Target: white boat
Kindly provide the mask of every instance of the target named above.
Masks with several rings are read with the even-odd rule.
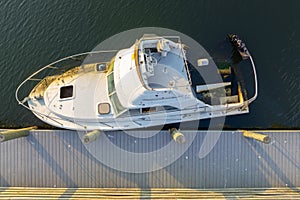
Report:
[[[242,93],[243,88],[239,84],[235,94],[229,89],[233,87],[234,82],[221,82],[195,86],[191,77],[186,54],[188,50],[181,42],[179,37],[173,36],[168,37],[149,35],[141,38],[129,48],[115,51],[115,56],[109,61],[100,61],[83,64],[71,68],[61,73],[55,74],[38,79],[35,77],[47,70],[55,70],[61,67],[61,63],[67,60],[76,60],[79,56],[91,55],[95,57],[100,53],[106,53],[106,51],[95,51],[67,57],[43,67],[25,80],[18,88],[16,92],[16,98],[20,104],[32,111],[39,119],[53,126],[66,129],[87,131],[92,130],[120,130],[141,128],[217,117],[247,113],[249,112],[249,104],[257,98],[257,84],[255,68],[252,58],[249,54],[255,76],[255,95],[247,100]],[[38,81],[27,97],[20,101],[19,92],[24,83]],[[204,58],[197,63],[202,63],[200,67],[209,67],[210,59]]]

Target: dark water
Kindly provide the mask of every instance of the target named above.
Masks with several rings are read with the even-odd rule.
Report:
[[[259,97],[251,106],[250,114],[231,117],[227,118],[226,125],[233,128],[241,128],[300,127],[300,11],[300,1],[284,0],[250,0],[242,1],[238,0],[182,1],[121,1],[117,0],[97,1],[61,1],[57,0],[47,1],[29,1],[7,0],[0,2],[0,72],[1,88],[0,99],[1,103],[0,124],[4,127],[36,125],[43,125],[31,113],[17,104],[14,97],[15,90],[19,83],[39,68],[59,58],[77,53],[89,51],[102,41],[113,35],[126,30],[139,27],[163,27],[176,30],[188,35],[205,47],[213,57],[218,57],[220,52],[224,51],[224,39],[227,33],[237,33],[245,40],[256,62],[259,79]]]

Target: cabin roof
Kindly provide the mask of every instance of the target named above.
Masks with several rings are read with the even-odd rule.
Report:
[[[153,98],[152,95],[155,91],[170,90],[185,94],[192,94],[184,61],[183,51],[180,45],[160,37],[153,38],[147,39],[142,39],[128,49],[122,50],[117,54],[114,67],[115,75],[115,86],[118,97],[122,105],[127,108],[143,105],[143,99]],[[162,40],[169,45],[166,52],[163,50],[159,50],[159,44]]]

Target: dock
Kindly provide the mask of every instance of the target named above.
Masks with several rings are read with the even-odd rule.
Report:
[[[0,143],[0,199],[18,190],[26,189],[27,190],[37,188],[36,192],[47,188],[51,191],[60,188],[60,193],[69,192],[75,195],[79,192],[84,192],[89,188],[95,192],[107,188],[107,192],[116,190],[122,192],[122,188],[128,188],[127,192],[136,190],[139,195],[143,190],[146,195],[156,195],[164,189],[170,191],[174,187],[173,192],[180,191],[190,191],[186,194],[191,193],[220,190],[222,195],[229,191],[231,196],[240,197],[237,191],[268,192],[273,191],[290,191],[295,196],[300,196],[300,130],[256,131],[254,132],[266,134],[270,137],[270,142],[266,144],[253,139],[244,137],[242,131],[189,131],[181,131],[186,136],[194,134],[193,140],[186,150],[178,159],[166,166],[156,170],[136,173],[121,171],[110,167],[100,161],[91,154],[91,149],[87,148],[76,131],[60,130],[32,130],[28,136]],[[151,152],[173,141],[171,136],[162,130],[154,136],[147,139],[133,137],[119,131],[105,133],[114,144],[132,152]],[[220,134],[219,138],[209,153],[203,157],[199,156],[199,150],[208,134]],[[101,152],[106,152],[105,146],[96,143],[102,138],[100,136],[94,143]],[[134,164],[144,163],[144,160],[133,160]],[[111,159],[118,158],[114,154]],[[143,134],[142,130],[136,134]]]

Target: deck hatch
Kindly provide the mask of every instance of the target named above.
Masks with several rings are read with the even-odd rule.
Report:
[[[108,103],[99,103],[98,106],[98,113],[101,114],[109,114],[110,112],[110,104]]]
[[[64,86],[60,88],[60,99],[64,99],[73,97],[73,85],[68,85],[70,86]]]
[[[104,63],[99,63],[101,64],[97,64],[96,67],[96,71],[103,72],[105,72],[107,69],[107,65]]]

